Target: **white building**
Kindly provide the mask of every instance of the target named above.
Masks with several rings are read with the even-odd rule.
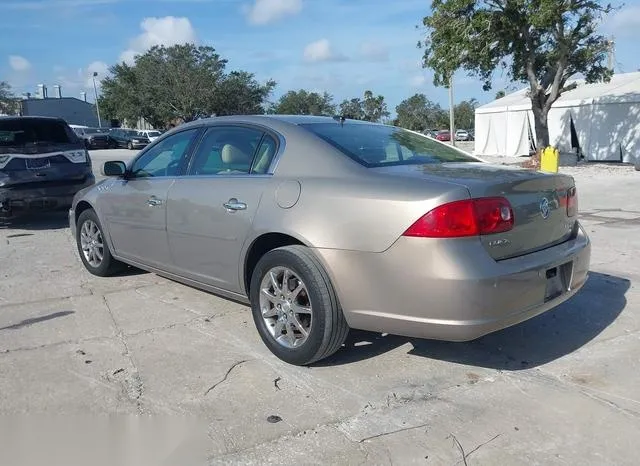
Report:
[[[577,87],[563,93],[553,105],[548,116],[550,143],[562,152],[578,152],[588,161],[622,161],[628,163],[640,163],[640,72],[614,75],[609,83],[586,84],[583,80],[576,80]],[[475,112],[475,156],[507,156],[512,157],[529,155],[535,148],[535,128],[530,99],[527,94],[528,89],[524,89],[477,108]]]

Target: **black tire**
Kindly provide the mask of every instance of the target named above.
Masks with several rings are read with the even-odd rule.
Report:
[[[102,277],[110,276],[124,269],[125,265],[113,258],[105,238],[104,232],[97,215],[93,209],[87,209],[81,213],[77,221],[76,234],[76,243],[80,257],[85,267],[91,274]],[[88,221],[93,222],[97,227],[101,235],[103,247],[103,258],[98,266],[92,265],[87,259],[82,249],[81,240],[81,234],[82,226]]]
[[[256,327],[263,341],[272,353],[285,362],[296,365],[307,365],[328,357],[337,351],[345,341],[349,330],[335,291],[326,272],[318,260],[306,247],[295,245],[272,249],[260,259],[253,272],[250,288],[250,296],[252,312]],[[288,268],[296,274],[305,284],[309,294],[309,299],[313,312],[313,323],[306,341],[298,348],[287,348],[279,344],[270,333],[262,316],[260,305],[260,287],[262,279],[269,270],[278,266]]]
[[[130,141],[127,145],[127,147],[129,150],[133,150],[134,148],[132,143]]]

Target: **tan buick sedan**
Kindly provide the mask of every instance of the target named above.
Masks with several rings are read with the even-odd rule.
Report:
[[[78,193],[68,215],[83,264],[94,275],[107,276],[127,264],[230,298],[250,303],[257,330],[268,348],[284,361],[302,366],[327,357],[340,349],[350,328],[417,337],[455,341],[470,340],[520,322],[555,307],[576,293],[587,280],[591,243],[577,219],[577,196],[572,177],[491,165],[423,135],[392,126],[327,117],[272,116],[236,116],[200,120],[173,129],[144,149],[131,163],[106,162],[102,170],[107,179]]]

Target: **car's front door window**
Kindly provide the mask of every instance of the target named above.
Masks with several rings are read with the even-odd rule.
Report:
[[[133,164],[131,168],[131,177],[140,178],[167,176],[178,176],[181,162],[187,153],[187,151],[198,129],[193,127],[193,129],[182,131],[165,139],[159,144],[151,148],[142,154]]]

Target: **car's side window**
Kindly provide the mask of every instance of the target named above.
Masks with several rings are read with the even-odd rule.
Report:
[[[250,173],[257,152],[264,134],[261,130],[237,126],[215,126],[208,129],[195,154],[188,175],[219,175],[246,174]]]
[[[160,143],[152,147],[141,155],[133,164],[131,168],[131,175],[136,178],[166,176],[177,176],[179,172],[181,160],[185,157],[188,148],[199,128],[193,128],[175,134],[165,139]]]
[[[266,174],[270,167],[277,150],[277,143],[269,134],[265,134],[258,149],[252,170],[252,173],[261,174]]]

